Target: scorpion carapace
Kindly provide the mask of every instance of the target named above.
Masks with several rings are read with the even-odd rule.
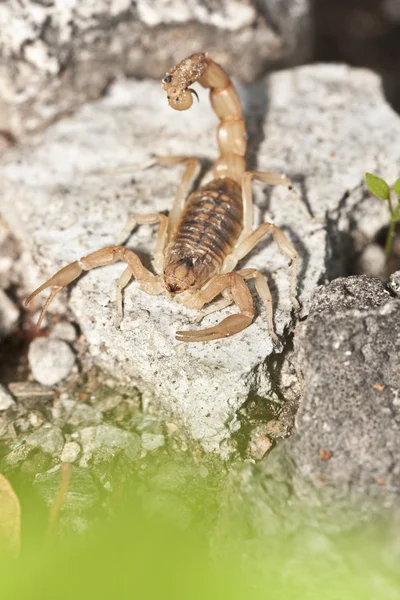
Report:
[[[246,133],[240,100],[231,80],[223,69],[206,54],[196,53],[175,66],[165,77],[162,84],[171,107],[181,111],[190,108],[194,91],[190,87],[196,82],[209,89],[212,106],[220,120],[218,131],[219,157],[213,167],[214,179],[189,195],[185,205],[186,196],[199,163],[198,159],[180,156],[158,157],[151,164],[173,165],[183,163],[186,168],[168,217],[162,214],[135,215],[130,219],[117,244],[94,252],[63,268],[27,298],[26,305],[41,291],[50,287],[52,291],[42,310],[38,324],[38,328],[49,305],[60,290],[80,276],[83,271],[121,261],[128,264],[117,282],[118,325],[123,315],[122,292],[133,276],[139,283],[142,290],[152,295],[163,294],[172,295],[186,307],[202,311],[196,320],[200,321],[204,316],[233,304],[237,306],[239,312],[225,318],[216,326],[200,330],[176,332],[176,340],[188,342],[208,341],[231,336],[249,326],[254,318],[253,301],[246,280],[254,279],[257,292],[265,304],[270,335],[276,343],[277,339],[274,329],[271,294],[265,277],[257,269],[247,268],[233,272],[237,263],[252,250],[265,235],[271,233],[281,252],[291,261],[290,296],[294,309],[300,308],[295,295],[298,254],[281,229],[270,223],[264,223],[252,232],[252,180],[256,179],[269,185],[284,185],[291,189],[291,181],[283,175],[258,171],[245,171]],[[121,245],[135,226],[144,224],[158,224],[158,232],[153,265],[154,273],[145,268],[136,253]],[[209,307],[202,308],[218,297],[222,296]]]

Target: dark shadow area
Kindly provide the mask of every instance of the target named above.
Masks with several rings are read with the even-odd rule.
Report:
[[[400,113],[400,80],[399,76],[400,54],[400,3],[396,0],[316,0],[314,4],[315,26],[315,44],[312,62],[343,62],[355,67],[364,67],[374,70],[382,77],[385,94],[388,100],[396,111]]]
[[[247,170],[257,170],[259,150],[264,138],[264,123],[268,110],[268,82],[264,79],[262,79],[248,86],[242,86],[238,81],[236,84],[242,101],[248,139],[248,143],[246,155],[246,160]]]
[[[389,277],[391,273],[400,270],[400,222],[398,222],[396,226],[392,243],[392,249],[387,259],[385,267],[385,278]],[[388,225],[379,230],[375,238],[375,243],[376,243],[383,248],[385,248],[386,241],[388,234],[389,229],[389,225]]]

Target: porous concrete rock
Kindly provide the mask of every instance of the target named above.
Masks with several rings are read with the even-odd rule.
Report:
[[[18,135],[45,126],[56,118],[73,110],[84,101],[99,97],[110,82],[118,75],[161,78],[176,62],[195,52],[206,51],[246,82],[252,81],[268,67],[297,64],[308,57],[310,46],[310,0],[215,0],[211,3],[200,0],[101,0],[89,3],[85,0],[61,1],[9,0],[0,4],[0,128]]]
[[[44,385],[54,385],[67,377],[75,363],[75,356],[68,344],[60,339],[42,338],[37,338],[30,344],[28,356],[30,366],[35,380]]]
[[[217,121],[208,103],[207,93],[200,91],[200,102],[183,114],[170,110],[158,83],[142,82],[118,82],[104,100],[84,107],[72,118],[63,120],[47,131],[41,144],[34,148],[10,152],[4,172],[4,193],[0,202],[8,223],[17,233],[26,255],[32,254],[31,267],[23,272],[30,290],[67,263],[114,242],[132,214],[169,210],[183,168],[159,168],[116,175],[99,174],[95,171],[104,167],[146,163],[153,153],[195,155],[214,160],[216,156],[215,136]],[[299,293],[303,317],[307,315],[311,294],[316,285],[334,272],[344,272],[344,253],[351,251],[352,230],[357,227],[368,237],[387,222],[386,208],[381,201],[368,195],[362,185],[365,170],[376,172],[390,180],[398,176],[400,120],[383,99],[379,79],[369,72],[338,65],[305,67],[272,75],[256,93],[244,95],[248,107],[263,111],[262,97],[268,109],[264,123],[258,120],[263,139],[250,148],[259,169],[288,173],[316,218],[310,221],[284,188],[270,189],[256,184],[255,223],[270,220],[282,227],[300,254]],[[174,340],[175,331],[200,327],[192,322],[196,314],[164,296],[148,296],[134,283],[125,288],[125,311],[120,330],[115,327],[115,282],[122,271],[122,264],[88,272],[72,290],[70,302],[96,364],[123,381],[137,383],[146,400],[153,398],[208,449],[227,455],[231,448],[230,436],[241,427],[236,413],[251,394],[279,404],[279,394],[268,370],[269,358],[281,348],[274,348],[267,331],[264,308],[256,301],[257,316],[252,326],[231,338],[210,343],[181,344]],[[290,304],[287,260],[281,256],[275,244],[266,239],[240,265],[258,268],[267,276],[272,290],[276,331],[284,343],[294,323]],[[126,244],[144,258],[153,256],[156,227],[141,226]],[[204,319],[202,326],[213,325],[234,309],[227,309]],[[51,310],[58,311],[61,303],[54,303]]]
[[[388,503],[393,503],[393,497],[400,492],[400,386],[399,367],[400,345],[400,300],[391,296],[379,280],[362,276],[339,279],[316,291],[307,321],[298,326],[295,338],[298,367],[304,379],[305,390],[296,419],[295,434],[287,444],[297,468],[297,478],[304,477],[319,487],[326,488],[326,496],[337,495],[338,488],[350,495],[375,496]]]

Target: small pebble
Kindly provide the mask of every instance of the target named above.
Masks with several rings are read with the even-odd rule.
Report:
[[[35,428],[35,429],[39,427],[44,423],[45,419],[44,417],[41,413],[37,412],[30,412],[28,416],[28,420],[30,425]]]
[[[0,411],[5,410],[6,410],[12,406],[15,405],[15,401],[6,389],[7,388],[3,387],[0,383]]]
[[[200,465],[199,469],[199,473],[202,478],[206,478],[209,474],[209,473],[208,469],[203,465]]]
[[[167,422],[166,425],[168,435],[172,435],[176,433],[178,431],[178,427],[175,423],[171,422]]]
[[[272,443],[266,435],[262,434],[256,436],[251,440],[249,449],[251,457],[256,460],[261,460],[266,454],[270,450]]]
[[[61,460],[62,462],[73,463],[78,457],[81,449],[80,448],[79,444],[76,442],[67,442],[64,446],[64,447],[61,454]]]
[[[150,451],[155,450],[160,447],[164,446],[165,442],[165,437],[161,434],[157,434],[143,433],[141,437],[143,449]]]
[[[28,357],[33,376],[40,384],[51,386],[66,378],[72,370],[75,362],[75,358],[74,354],[66,342],[58,339],[42,338],[37,338],[30,344]]]
[[[61,321],[54,326],[51,331],[49,337],[53,339],[58,339],[63,340],[70,343],[74,342],[77,336],[75,328],[72,324],[66,321]]]

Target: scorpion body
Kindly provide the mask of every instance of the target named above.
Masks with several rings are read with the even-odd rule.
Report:
[[[218,272],[226,256],[230,254],[242,230],[242,202],[240,188],[233,180],[226,178],[219,178],[202,187],[190,196],[172,239],[164,273],[164,278],[168,292],[177,294],[186,290],[195,283],[202,285]],[[187,282],[183,277],[175,278],[180,264],[188,267]]]
[[[246,328],[254,318],[253,300],[245,281],[254,278],[257,292],[265,304],[270,335],[276,343],[277,339],[273,326],[272,300],[267,281],[259,271],[248,268],[233,272],[237,264],[266,234],[271,233],[280,250],[291,261],[290,296],[295,309],[299,308],[295,295],[297,264],[297,253],[281,229],[270,223],[265,223],[252,232],[252,180],[256,179],[271,185],[284,185],[291,189],[291,182],[286,176],[258,171],[246,171],[245,156],[247,145],[246,129],[239,98],[231,80],[222,68],[204,53],[197,53],[184,60],[167,73],[162,83],[171,107],[177,110],[186,110],[191,106],[195,92],[190,86],[197,82],[210,90],[210,98],[213,108],[220,120],[217,137],[220,156],[213,166],[213,180],[192,193],[185,203],[188,190],[199,163],[198,159],[179,156],[169,157],[157,157],[152,164],[172,165],[182,163],[187,165],[169,216],[161,214],[136,215],[130,219],[117,244],[94,252],[63,268],[28,297],[26,304],[45,288],[51,287],[52,291],[41,312],[38,328],[51,301],[60,290],[89,269],[114,263],[120,260],[128,264],[117,283],[118,324],[122,318],[122,291],[133,275],[140,284],[141,289],[150,294],[166,293],[175,296],[176,300],[189,308],[201,310],[198,321],[206,315],[233,304],[238,307],[239,313],[228,316],[216,326],[201,330],[176,332],[176,340],[189,342],[206,341],[230,336]],[[121,244],[136,225],[158,224],[157,244],[153,262],[155,274],[145,268],[136,254]],[[223,296],[206,309],[202,308],[219,296]]]

